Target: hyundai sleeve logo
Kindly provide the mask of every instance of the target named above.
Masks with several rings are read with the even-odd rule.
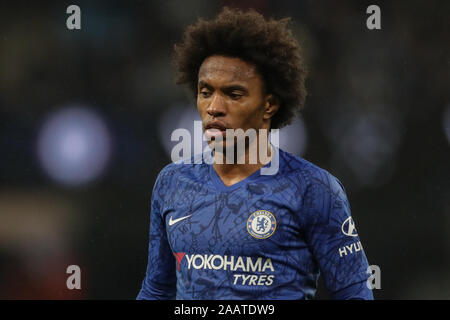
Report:
[[[348,217],[343,223],[341,229],[344,235],[355,237],[358,236],[357,231],[355,227],[354,221],[353,221],[352,217]]]

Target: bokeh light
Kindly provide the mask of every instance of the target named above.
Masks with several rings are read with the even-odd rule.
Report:
[[[283,150],[293,154],[302,157],[306,149],[307,143],[307,131],[303,119],[300,117],[298,117],[289,125],[280,129],[279,134],[279,147]],[[271,137],[272,145],[274,142]]]
[[[444,131],[447,139],[450,145],[450,105],[448,105],[444,112],[443,117],[443,123],[442,121]]]
[[[339,169],[346,168],[338,171],[351,173],[351,181],[354,187],[365,187],[378,185],[388,182],[394,171],[396,154],[402,137],[402,127],[400,122],[394,117],[390,117],[377,114],[364,114],[351,113],[347,114],[342,114],[336,117],[329,129],[329,136],[332,142],[333,152],[332,166]]]
[[[175,104],[168,108],[163,114],[160,119],[158,128],[159,138],[161,143],[164,147],[164,149],[169,157],[171,156],[172,148],[181,141],[171,141],[171,135],[174,130],[181,128],[186,129],[190,132],[191,138],[191,155],[194,155],[194,145],[193,141],[194,137],[194,121],[201,121],[201,119],[198,112],[194,106],[181,103]],[[202,151],[207,145],[207,141],[202,141]]]
[[[107,128],[103,120],[95,112],[84,106],[66,106],[49,116],[42,126],[38,139],[38,156],[44,170],[51,178],[60,183],[68,185],[80,185],[91,181],[98,177],[104,170],[110,157],[111,147],[111,139]]]

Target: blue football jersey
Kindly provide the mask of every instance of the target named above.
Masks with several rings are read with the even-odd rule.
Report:
[[[146,275],[136,299],[310,299],[315,296],[319,274],[334,299],[373,299],[373,294],[366,284],[368,277],[368,263],[354,224],[344,189],[340,182],[328,172],[299,157],[277,148],[279,168],[275,175],[262,175],[260,169],[243,180],[230,186],[225,185],[210,164],[205,163],[179,164],[171,163],[160,172],[153,190],[151,205],[149,254]]]

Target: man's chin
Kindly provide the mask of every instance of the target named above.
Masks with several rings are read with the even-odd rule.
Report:
[[[214,150],[218,152],[223,152],[225,153],[227,148],[227,144],[226,141],[215,141],[213,138],[210,142],[209,140],[208,143],[209,148]]]

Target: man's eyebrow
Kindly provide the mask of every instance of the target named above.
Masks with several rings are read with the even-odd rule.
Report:
[[[202,80],[201,79],[198,83],[198,86],[201,87],[206,87],[210,89],[213,87],[209,85],[206,81]]]
[[[241,85],[235,84],[230,85],[224,86],[220,89],[223,91],[231,91],[235,90],[239,91],[248,92],[248,89],[245,87]]]
[[[231,91],[236,90],[241,91],[248,92],[248,89],[245,87],[241,85],[237,84],[233,84],[229,85],[223,86],[221,88],[222,91]],[[198,83],[198,86],[201,87],[205,87],[209,89],[212,89],[213,87],[205,81],[204,80],[200,80]]]

